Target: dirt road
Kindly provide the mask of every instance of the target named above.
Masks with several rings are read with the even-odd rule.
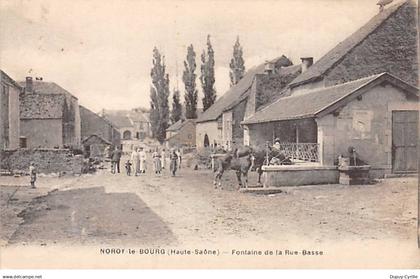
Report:
[[[224,178],[225,190],[214,190],[212,183],[212,172],[204,170],[181,169],[177,177],[172,177],[166,173],[161,176],[156,176],[150,172],[138,177],[129,177],[124,174],[112,174],[105,170],[94,175],[61,178],[39,177],[38,190],[46,191],[57,190],[32,200],[19,215],[24,222],[10,227],[16,231],[7,235],[2,232],[2,238],[7,240],[8,247],[18,247],[22,245],[40,246],[69,245],[132,245],[153,247],[206,245],[212,247],[233,243],[244,246],[301,243],[309,243],[320,246],[343,242],[372,243],[380,246],[387,243],[398,243],[415,247],[416,243],[417,205],[417,178],[398,178],[382,180],[375,184],[359,186],[325,185],[293,187],[285,187],[283,193],[272,195],[241,194],[236,191],[236,178],[234,173],[228,173]],[[0,185],[23,184],[26,178],[10,178],[0,178]],[[7,227],[11,219],[6,216],[2,221],[2,227]],[[8,202],[11,209],[19,202],[19,198]],[[2,192],[11,191],[10,186],[0,186]],[[253,172],[250,177],[251,184],[256,181],[256,176]],[[9,194],[2,194],[2,199],[7,198]]]

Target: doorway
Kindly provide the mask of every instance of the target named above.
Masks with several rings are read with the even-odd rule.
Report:
[[[417,144],[418,122],[418,111],[405,111],[392,111],[392,165],[394,173],[402,173],[417,172]]]
[[[205,134],[204,139],[204,147],[208,147],[210,145],[209,140],[209,138],[207,134]]]

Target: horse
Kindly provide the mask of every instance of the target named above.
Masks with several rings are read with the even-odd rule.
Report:
[[[273,158],[279,159],[278,160],[279,164],[282,165],[291,165],[292,161],[287,157],[286,157],[284,153],[271,147],[263,148],[258,148],[254,147],[252,152],[253,158],[253,166],[257,172],[258,174],[258,186],[262,185],[261,181],[261,177],[263,173],[262,166],[270,164]]]
[[[263,173],[262,166],[269,165],[273,158],[276,158],[281,165],[288,165],[292,164],[291,160],[282,152],[271,147],[263,148],[244,146],[233,152],[229,152],[217,159],[217,165],[218,165],[214,179],[215,188],[220,187],[222,190],[221,181],[224,171],[229,170],[235,170],[237,177],[239,186],[238,189],[242,188],[244,183],[245,188],[248,187],[248,172],[255,167],[258,174],[258,185],[261,186],[261,177]],[[244,181],[241,180],[243,176]]]
[[[216,159],[217,165],[217,169],[214,169],[215,174],[214,179],[215,190],[219,187],[223,189],[221,181],[224,171],[229,170],[235,170],[237,176],[238,184],[238,190],[243,187],[243,183],[246,189],[248,185],[248,171],[252,168],[253,162],[252,148],[246,146],[236,150],[235,152],[227,152],[223,156]],[[245,179],[242,182],[242,176]]]

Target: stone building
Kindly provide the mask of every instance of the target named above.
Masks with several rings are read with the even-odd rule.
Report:
[[[349,147],[354,147],[362,160],[371,165],[371,175],[378,176],[393,172],[409,172],[417,170],[417,147],[418,108],[417,5],[412,1],[404,1],[382,11],[356,32],[335,47],[309,68],[305,67],[302,74],[292,81],[275,102],[263,108],[242,122],[246,130],[247,140],[251,145],[260,145],[268,142],[272,143],[274,138],[280,138],[284,150],[291,157],[297,160],[316,162],[323,166],[334,166],[339,155],[346,155]]]
[[[147,112],[140,108],[136,108],[131,110],[102,110],[101,116],[102,116],[115,126],[118,130],[121,136],[121,143],[123,146],[123,151],[130,152],[134,146],[136,146],[143,142],[146,138],[151,137],[151,126],[149,118]]]
[[[167,147],[177,147],[190,146],[188,147],[194,146],[196,142],[195,138],[196,134],[196,127],[195,120],[191,119],[186,119],[188,120],[181,119],[169,127],[166,131],[166,143]]]
[[[68,147],[77,148],[81,148],[81,126],[78,99],[71,94],[66,90],[53,82],[33,81],[32,77],[27,77],[25,82],[19,83],[25,89],[20,98],[20,139],[22,148],[63,148]]]
[[[218,145],[228,149],[232,148],[232,144],[242,144],[244,140],[244,130],[240,123],[246,115],[252,115],[263,105],[270,102],[282,89],[300,73],[301,69],[300,65],[293,66],[290,60],[284,55],[280,57],[260,65],[249,70],[237,84],[231,88],[198,118],[196,122],[196,143],[197,147],[205,147],[211,145]]]
[[[97,114],[83,106],[80,105],[81,127],[81,140],[83,141],[89,137],[95,135],[103,139],[107,142],[115,146],[121,145],[121,137],[120,133],[116,127],[110,121],[103,117]]]
[[[11,78],[4,72],[0,69],[0,80],[1,84],[0,101],[0,150],[11,149],[17,149],[19,146],[20,124],[19,113],[19,95],[22,90],[21,86]]]

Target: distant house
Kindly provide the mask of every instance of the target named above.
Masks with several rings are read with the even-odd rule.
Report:
[[[121,136],[118,128],[113,125],[110,121],[103,117],[95,113],[83,106],[80,106],[81,126],[81,136],[82,142],[87,138],[94,135],[99,137],[103,139],[113,145],[117,146],[121,144]]]
[[[108,155],[106,151],[106,149],[111,147],[113,144],[102,137],[94,134],[83,139],[82,142],[83,148],[84,146],[85,156],[88,157],[98,159],[102,159]]]
[[[25,82],[19,82],[24,89],[24,93],[21,94],[20,101],[20,121],[21,147],[26,148],[59,148],[68,147],[79,148],[81,141],[81,126],[78,99],[71,94],[66,90],[53,82],[33,81],[31,77],[27,77]]]
[[[19,146],[20,122],[19,115],[19,95],[22,90],[21,86],[4,72],[0,70],[1,93],[0,94],[0,150],[9,149],[17,149]]]
[[[233,144],[243,144],[244,138],[244,132],[243,128],[240,124],[246,116],[252,115],[262,106],[269,102],[291,81],[300,74],[301,69],[300,65],[294,66],[290,60],[284,55],[280,57],[260,65],[249,70],[240,81],[223,95],[209,108],[198,117],[196,127],[196,143],[197,147],[205,147],[211,145],[217,145],[230,149]]]
[[[186,119],[188,120],[181,119],[169,127],[166,131],[166,143],[168,147],[194,146],[196,142],[195,140],[196,132],[196,127],[195,120],[191,119]]]
[[[151,126],[149,118],[147,112],[139,108],[136,108],[131,110],[102,110],[102,116],[109,121],[117,128],[120,133],[121,137],[121,142],[123,146],[123,151],[130,152],[134,146],[138,145],[144,141],[147,137],[151,137]]]
[[[382,11],[356,32],[335,47],[310,67],[304,67],[302,74],[293,80],[288,87],[275,102],[266,106],[242,122],[247,132],[247,141],[252,145],[261,145],[279,138],[286,153],[291,157],[298,160],[317,162],[324,166],[334,166],[339,155],[347,155],[349,147],[354,147],[359,157],[372,166],[371,172],[373,176],[381,176],[387,173],[411,172],[417,170],[418,101],[417,6],[413,1],[404,1]]]

